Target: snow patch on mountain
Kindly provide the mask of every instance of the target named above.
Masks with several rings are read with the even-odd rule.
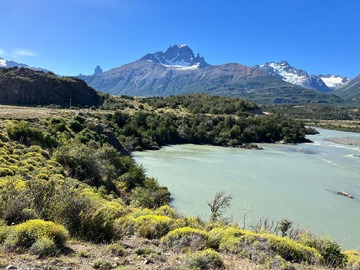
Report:
[[[316,90],[323,92],[330,92],[331,90],[321,79],[320,77],[312,75],[310,76],[306,71],[292,67],[287,61],[282,61],[278,63],[273,62],[269,62],[258,66],[257,67],[268,72],[271,75],[278,77],[287,82],[306,88]]]
[[[6,60],[1,58],[0,59],[0,67],[6,67]]]
[[[338,75],[319,75],[319,76],[326,85],[330,88],[335,90],[343,87],[350,82],[351,79],[347,77],[343,77]]]
[[[37,71],[42,71],[46,73],[50,71],[42,68],[35,67],[31,67],[26,64],[24,64],[13,61],[9,60],[11,61],[1,58],[0,59],[0,68],[6,68],[19,67],[31,69]]]
[[[178,65],[171,64],[169,65],[162,65],[168,68],[170,68],[182,71],[191,70],[196,70],[200,68],[200,63],[198,63],[196,64],[191,66],[181,65],[182,64]]]

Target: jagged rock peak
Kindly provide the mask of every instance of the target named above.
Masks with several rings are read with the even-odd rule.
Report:
[[[153,54],[148,54],[141,58],[141,60],[145,60],[153,62],[162,64],[166,66],[185,67],[193,67],[202,68],[210,65],[204,60],[204,57],[199,56],[199,53],[195,56],[192,49],[185,44],[179,45],[181,46],[176,45],[170,46],[165,52],[159,51]]]
[[[99,65],[98,64],[94,70],[94,75],[101,74],[103,71]]]

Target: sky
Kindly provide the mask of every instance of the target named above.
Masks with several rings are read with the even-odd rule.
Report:
[[[22,63],[47,69],[61,75],[93,74],[96,65],[100,65],[104,71],[135,61],[146,54],[165,50],[172,45],[186,44],[193,49],[194,53],[200,53],[209,64],[215,65],[233,62],[251,66],[268,62],[286,60],[293,66],[306,70],[310,74],[336,74],[352,78],[360,74],[360,0],[188,0],[0,0],[0,57]]]

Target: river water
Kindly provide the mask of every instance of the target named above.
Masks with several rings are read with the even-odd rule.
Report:
[[[277,221],[286,218],[320,236],[327,235],[333,238],[345,249],[360,249],[360,146],[350,146],[329,142],[326,138],[355,138],[360,139],[360,134],[318,129],[321,134],[308,136],[314,143],[292,145],[274,144],[259,144],[265,150],[249,150],[190,144],[167,146],[155,151],[134,152],[133,156],[136,162],[143,165],[149,176],[157,178],[160,184],[168,187],[172,195],[172,206],[181,213],[192,216],[198,216],[206,220],[211,215],[207,202],[212,200],[219,190],[233,196],[232,205],[226,214],[238,222],[244,221],[244,213],[250,210],[246,217],[245,225],[248,229],[250,224],[256,224],[261,220],[267,219]],[[353,195],[354,199],[339,195],[335,192],[343,190]]]

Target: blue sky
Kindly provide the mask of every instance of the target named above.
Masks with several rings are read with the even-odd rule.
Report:
[[[311,74],[329,73],[352,77],[360,74],[360,55],[359,51],[360,37],[360,0],[226,0],[93,0],[0,0],[0,57],[48,69],[62,75],[91,74],[98,63],[104,71],[136,60],[147,53],[165,50],[171,45],[187,43],[197,53],[204,56],[209,64],[220,64],[235,62],[251,66],[271,61],[287,60],[293,66],[304,69]]]

